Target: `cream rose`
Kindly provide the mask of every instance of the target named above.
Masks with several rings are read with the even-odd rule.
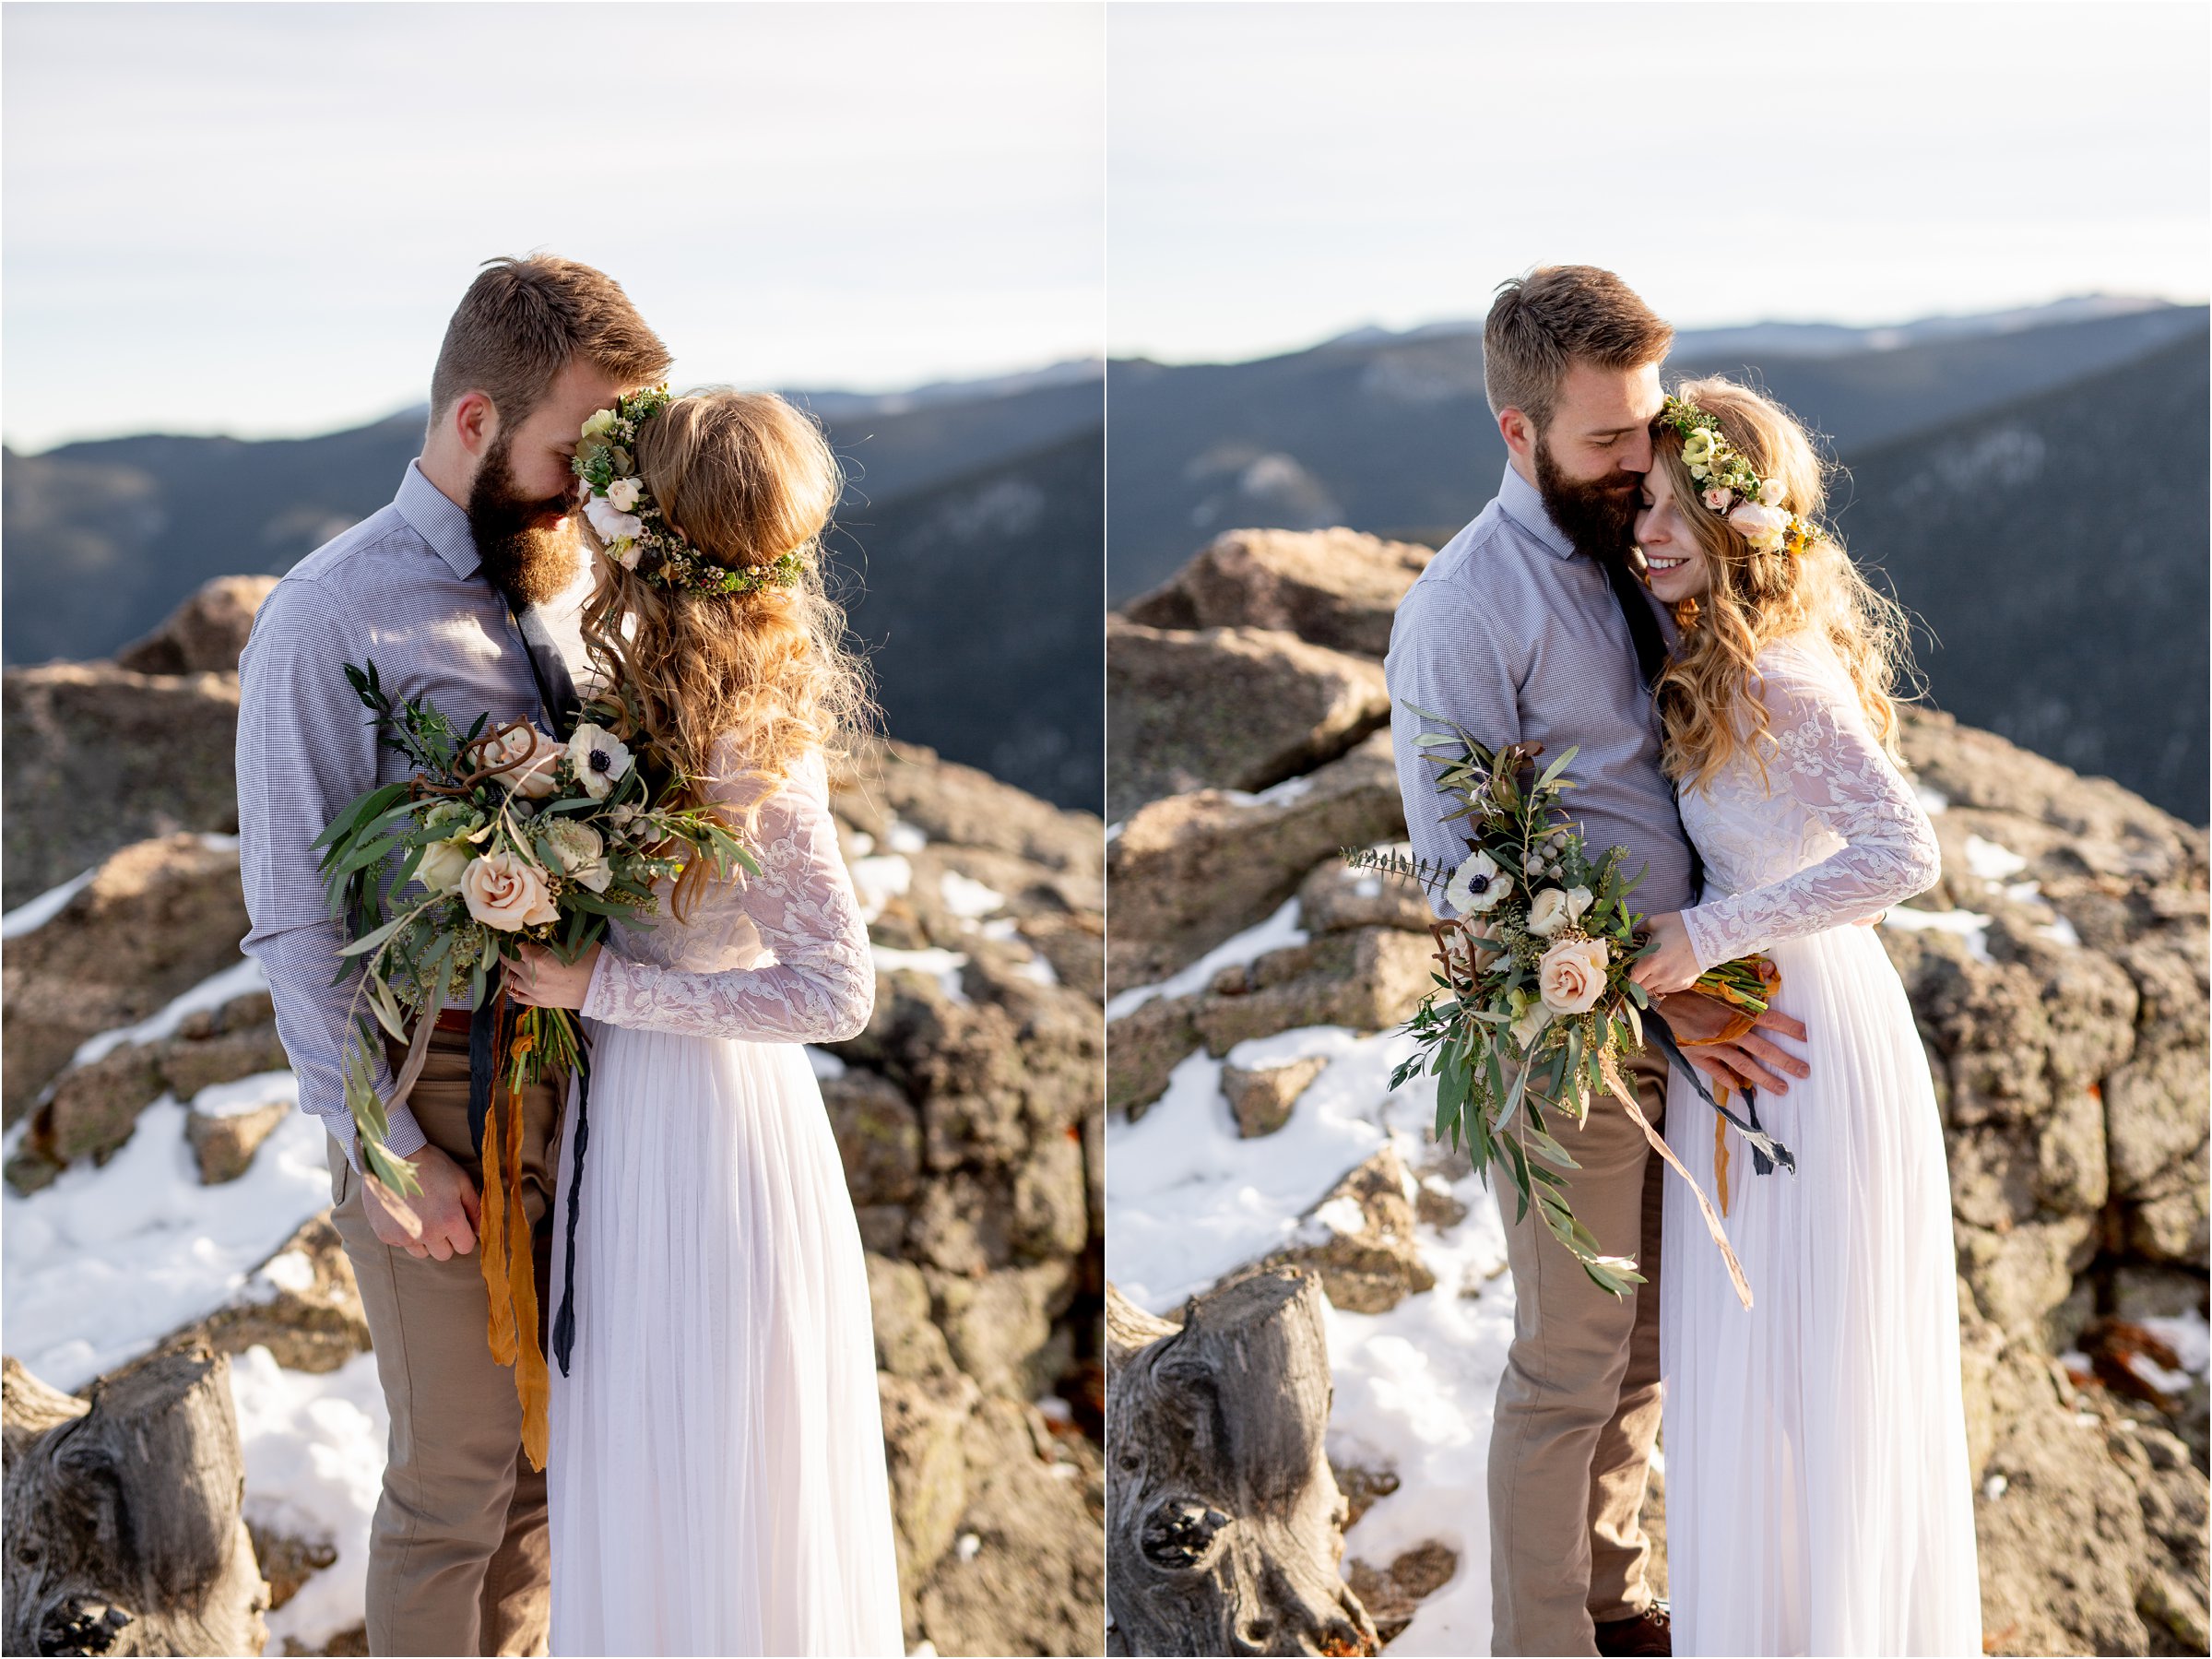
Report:
[[[1718,512],[1726,512],[1734,501],[1733,492],[1724,487],[1716,486],[1704,491],[1702,497],[1703,503],[1709,509]]]
[[[634,477],[624,477],[612,481],[608,489],[606,499],[619,513],[629,514],[633,512],[643,493],[642,480]]]
[[[1566,896],[1567,919],[1571,925],[1579,923],[1593,903],[1593,895],[1591,890],[1584,886],[1577,886],[1567,890]]]
[[[512,791],[531,800],[542,800],[553,794],[558,788],[553,768],[563,753],[562,746],[534,727],[523,727],[510,730],[480,746],[479,764],[494,768],[502,783]]]
[[[633,540],[643,534],[644,527],[641,519],[615,507],[608,498],[595,495],[585,502],[585,514],[603,543],[610,547],[622,540]]]
[[[1519,1049],[1525,1053],[1532,1049],[1537,1037],[1552,1019],[1552,1012],[1539,1000],[1530,1003],[1508,1027],[1508,1033]]]
[[[1606,983],[1607,950],[1602,940],[1578,939],[1559,942],[1545,951],[1538,966],[1538,988],[1543,1005],[1556,1014],[1579,1014],[1591,1009],[1603,992]]]
[[[1754,547],[1762,551],[1772,551],[1780,545],[1788,526],[1787,515],[1772,507],[1745,502],[1730,513],[1726,521]]]
[[[1769,508],[1782,506],[1786,493],[1785,487],[1780,480],[1768,480],[1764,481],[1759,492],[1759,502]]]
[[[543,831],[562,875],[594,893],[604,893],[611,880],[611,871],[606,860],[604,841],[596,829],[569,818],[558,818]]]
[[[617,418],[616,411],[611,408],[606,408],[597,410],[586,421],[582,429],[582,436],[588,439],[602,436],[613,430]]]
[[[1547,938],[1567,921],[1567,896],[1556,887],[1548,887],[1536,894],[1531,903],[1527,925],[1529,932]]]
[[[425,848],[417,871],[417,878],[426,889],[434,892],[448,892],[459,883],[468,864],[475,856],[473,847],[465,838],[430,843]]]
[[[497,852],[475,858],[465,870],[459,885],[471,916],[487,927],[507,932],[557,921],[559,912],[550,898],[543,872],[528,861],[510,852]]]

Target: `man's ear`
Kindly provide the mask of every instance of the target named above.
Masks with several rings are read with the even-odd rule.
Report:
[[[498,435],[499,422],[496,409],[487,393],[471,389],[457,397],[447,418],[449,426],[467,454],[479,458],[487,452]]]
[[[1498,413],[1496,419],[1501,436],[1511,454],[1525,460],[1532,456],[1535,434],[1534,423],[1517,407],[1509,406]]]

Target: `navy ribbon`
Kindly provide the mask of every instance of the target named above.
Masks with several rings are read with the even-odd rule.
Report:
[[[1688,1079],[1698,1095],[1726,1120],[1736,1127],[1752,1148],[1755,1170],[1761,1175],[1770,1174],[1777,1163],[1793,1174],[1797,1171],[1793,1154],[1764,1130],[1756,1112],[1755,1091],[1746,1087],[1740,1090],[1746,1117],[1738,1117],[1712,1095],[1696,1067],[1689,1061],[1663,1017],[1653,1007],[1641,1011],[1641,1020],[1648,1038],[1655,1039],[1667,1059]]]

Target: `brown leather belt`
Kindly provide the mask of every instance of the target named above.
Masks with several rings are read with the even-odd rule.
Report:
[[[441,1010],[434,1023],[436,1030],[467,1035],[471,1029],[472,1011],[466,1008],[449,1008]]]

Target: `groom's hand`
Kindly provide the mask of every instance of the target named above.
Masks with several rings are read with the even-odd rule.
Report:
[[[413,1258],[443,1261],[474,1250],[479,1199],[476,1187],[454,1160],[432,1145],[426,1145],[414,1154],[415,1175],[422,1191],[411,1197],[396,1192],[372,1175],[364,1175],[363,1204],[376,1238],[389,1248],[406,1250]]]
[[[1809,1064],[1771,1039],[1774,1036],[1803,1042],[1807,1034],[1804,1024],[1771,1008],[1757,1016],[1751,1029],[1730,1040],[1713,1039],[1738,1017],[1734,1011],[1715,1000],[1691,991],[1656,998],[1661,1012],[1690,1061],[1714,1082],[1737,1091],[1749,1087],[1780,1095],[1789,1092],[1785,1077],[1808,1077]]]

